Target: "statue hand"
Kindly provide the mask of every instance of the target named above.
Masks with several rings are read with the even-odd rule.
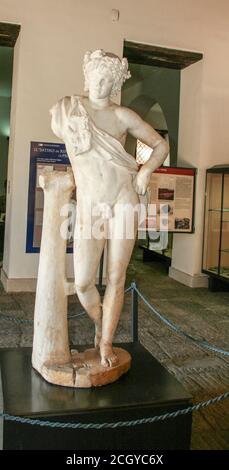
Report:
[[[147,168],[144,168],[144,165],[139,171],[136,176],[133,182],[133,185],[136,192],[140,195],[145,195],[146,192],[149,184],[152,172],[152,171]]]

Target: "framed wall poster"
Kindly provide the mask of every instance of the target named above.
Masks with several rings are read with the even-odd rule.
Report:
[[[42,188],[39,185],[39,176],[43,170],[50,171],[71,171],[71,166],[64,144],[40,142],[31,142],[30,151],[30,164],[29,179],[28,202],[27,225],[26,253],[40,253],[40,246],[42,230],[43,216],[44,196]],[[72,240],[71,238],[67,244],[67,252],[70,253],[73,251]]]
[[[196,168],[166,167],[160,167],[152,174],[148,191],[148,204],[147,229],[150,230],[160,232],[166,231],[176,233],[194,233],[194,201]]]

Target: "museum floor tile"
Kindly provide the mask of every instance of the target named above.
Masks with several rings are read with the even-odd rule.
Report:
[[[157,262],[142,263],[142,250],[136,250],[133,256],[128,269],[126,287],[135,279],[140,290],[153,305],[164,315],[195,337],[206,340],[210,343],[227,350],[229,342],[229,292],[211,292],[206,289],[192,289],[182,285],[168,277],[163,266]],[[200,348],[186,339],[175,333],[152,314],[144,303],[139,300],[139,338],[144,347],[178,379],[192,396],[194,403],[219,395],[229,390],[229,357],[216,354]],[[33,329],[30,323],[15,323],[7,318],[23,319],[32,320],[35,296],[31,293],[6,294],[0,285],[0,348],[31,346]],[[192,449],[229,449],[229,399],[218,404],[193,414]],[[75,296],[70,296],[69,301],[69,335],[71,344],[80,344],[91,343],[93,339],[93,327],[89,318],[85,315],[75,316],[83,310]],[[116,341],[121,342],[130,341],[131,309],[131,296],[128,292],[125,297],[123,312],[117,332]]]

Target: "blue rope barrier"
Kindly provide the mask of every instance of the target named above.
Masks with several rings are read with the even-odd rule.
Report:
[[[132,283],[132,288],[136,291],[139,296],[153,313],[168,326],[176,332],[180,334],[186,338],[192,341],[199,346],[205,348],[214,352],[222,354],[226,356],[229,356],[229,351],[227,351],[223,349],[212,345],[206,341],[203,340],[203,341],[193,337],[189,334],[184,331],[170,320],[164,316],[153,306],[150,303],[137,288],[135,283]]]
[[[85,313],[87,312],[83,311],[77,314],[68,315],[67,319],[72,319],[77,317],[84,316],[87,314]]]
[[[27,324],[31,325],[33,324],[33,320],[26,319],[22,318],[18,318],[8,315],[4,314],[0,312],[0,319],[4,319],[4,320],[13,322],[14,323],[19,325],[22,324]],[[71,319],[86,315],[86,312],[84,311],[77,314],[68,315],[67,319]],[[131,285],[123,292],[126,293],[127,293],[132,290],[132,285]]]
[[[130,291],[135,290],[139,296],[153,313],[162,321],[168,326],[176,332],[195,343],[196,345],[214,352],[229,356],[229,352],[223,349],[216,346],[212,345],[206,341],[195,338],[181,329],[181,328],[164,316],[152,305],[150,303],[140,291],[137,287],[135,282],[132,282],[130,286],[123,292],[126,293]],[[11,321],[17,324],[33,324],[33,320],[30,320],[21,318],[17,318],[4,314],[0,314],[0,319],[2,318],[5,320]],[[86,312],[82,312],[78,314],[69,315],[68,318],[69,319],[75,318],[81,316],[86,315]]]
[[[10,321],[16,324],[33,324],[33,320],[26,319],[22,318],[12,317],[14,316],[7,315],[0,313],[0,319],[7,320],[5,321]]]
[[[153,313],[162,321],[168,326],[176,332],[180,334],[184,337],[190,340],[200,347],[205,348],[211,351],[228,356],[229,356],[229,352],[223,349],[213,345],[206,341],[195,338],[181,329],[181,328],[164,316],[152,305],[150,303],[140,291],[137,287],[135,282],[132,282],[130,286],[126,289],[125,289],[124,293],[128,293],[130,291],[135,290],[139,296]],[[2,318],[6,320],[14,322],[16,324],[33,324],[33,320],[30,320],[21,318],[17,318],[4,314],[0,314],[0,319]],[[82,312],[78,314],[69,315],[68,318],[69,319],[75,318],[81,316],[86,315],[86,312]]]
[[[191,413],[191,412],[200,410],[201,409],[217,403],[225,399],[229,398],[229,391],[223,394],[208,400],[195,405],[193,405],[183,409],[161,415],[159,415],[152,417],[136,419],[136,420],[125,421],[98,423],[80,423],[65,422],[47,421],[43,421],[39,419],[34,419],[15,416],[4,413],[0,413],[0,418],[9,421],[17,422],[22,424],[37,425],[43,427],[58,428],[77,429],[81,429],[85,430],[90,429],[94,429],[98,430],[103,429],[112,429],[126,427],[130,427],[145,424],[151,424],[155,422],[162,421]]]
[[[129,427],[144,424],[150,424],[168,419],[173,418],[193,412],[217,403],[228,398],[229,398],[229,392],[225,392],[225,393],[201,403],[196,404],[183,409],[157,416],[127,421],[122,421],[107,423],[77,423],[65,422],[45,421],[38,419],[34,419],[10,415],[2,412],[0,414],[0,418],[9,421],[18,422],[22,424],[26,424],[42,426],[54,428],[85,429],[105,429],[109,428],[113,429],[121,427]],[[161,314],[156,308],[152,306],[149,302],[138,289],[134,281],[130,287],[125,290],[125,293],[135,290],[139,296],[145,303],[153,313],[157,316],[166,324],[176,332],[193,341],[198,345],[229,356],[229,352],[211,345],[208,342],[199,340],[194,338]],[[17,318],[2,314],[1,313],[0,317],[18,323],[34,323],[30,320]],[[69,318],[85,315],[85,311],[68,317]]]
[[[33,325],[33,320],[26,319],[22,318],[12,317],[14,316],[7,315],[0,313],[0,319],[7,320],[5,321],[10,321],[18,325],[23,324]],[[84,311],[77,314],[68,315],[67,319],[71,319],[85,315],[86,315],[86,311],[85,313]]]

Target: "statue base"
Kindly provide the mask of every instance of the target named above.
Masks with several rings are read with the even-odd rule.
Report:
[[[117,380],[130,369],[131,361],[131,356],[125,349],[115,347],[113,350],[117,357],[118,361],[116,365],[112,367],[105,367],[101,365],[101,359],[99,350],[94,348],[88,349],[82,352],[75,350],[71,350],[71,363],[62,365],[43,365],[42,369],[39,372],[46,381],[53,384],[68,387],[83,388],[96,387],[108,384],[116,381]]]
[[[181,409],[191,405],[191,398],[189,394],[177,380],[139,343],[126,343],[115,345],[122,347],[130,353],[132,360],[130,371],[108,386],[100,387],[80,388],[61,387],[48,383],[31,366],[31,348],[0,349],[0,401],[3,413],[16,416],[22,418],[27,417],[44,421],[69,423],[102,423],[134,420],[156,416]],[[3,450],[79,450],[83,451],[108,450],[151,450],[188,449],[190,445],[192,413],[161,421],[132,426],[98,429],[73,429],[34,425],[15,421],[10,421],[4,416],[0,423],[3,428]]]

